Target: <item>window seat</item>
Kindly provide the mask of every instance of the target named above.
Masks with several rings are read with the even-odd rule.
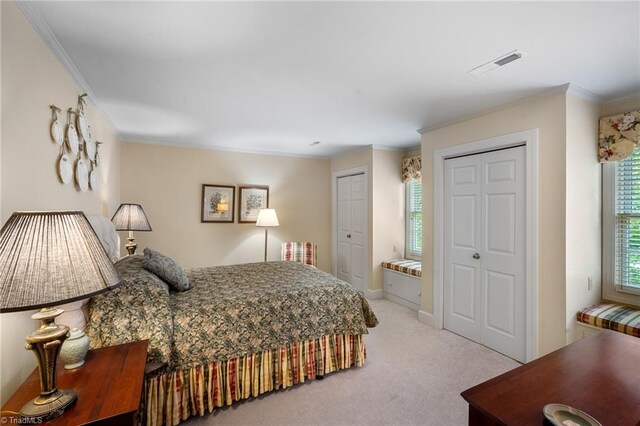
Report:
[[[396,259],[398,260],[393,260],[382,262],[382,267],[388,269],[409,275],[421,277],[421,272],[422,266],[421,261],[417,261],[408,259]]]
[[[422,284],[421,279],[421,262],[407,259],[399,259],[382,262],[383,274],[383,283],[384,297],[391,301],[408,307],[414,310],[419,310]]]
[[[577,314],[577,320],[579,325],[587,325],[590,329],[595,328],[608,329],[631,335],[636,337],[640,337],[640,308],[636,308],[618,304],[610,303],[603,303],[580,310]]]

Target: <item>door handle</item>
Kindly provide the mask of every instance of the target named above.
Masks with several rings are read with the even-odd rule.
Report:
[[[474,253],[472,257],[475,259],[480,259],[480,255],[477,251],[476,253]]]
[[[351,234],[347,234],[346,238],[347,236],[347,238],[351,238]]]

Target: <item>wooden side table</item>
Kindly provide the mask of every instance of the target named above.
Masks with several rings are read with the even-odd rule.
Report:
[[[148,340],[102,348],[89,351],[85,359],[85,364],[77,369],[65,370],[61,359],[58,364],[57,387],[74,389],[78,396],[77,402],[66,410],[65,413],[46,423],[53,425],[75,425],[88,424],[111,425],[134,425],[138,423],[137,415],[140,404],[143,387]],[[24,404],[40,393],[40,382],[37,367],[2,408],[2,423],[14,424],[18,419],[12,422],[11,417],[15,417]]]

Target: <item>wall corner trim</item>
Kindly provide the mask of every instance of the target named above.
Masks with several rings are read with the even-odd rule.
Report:
[[[418,321],[424,324],[428,325],[432,327],[438,328],[433,314],[425,311],[423,310],[419,310],[418,313]]]
[[[378,299],[382,299],[383,297],[383,290],[381,289],[369,289],[367,288],[365,292],[365,296],[367,299],[371,299],[373,300]]]

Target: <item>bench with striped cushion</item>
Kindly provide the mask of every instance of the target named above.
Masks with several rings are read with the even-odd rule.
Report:
[[[578,312],[577,319],[579,322],[600,328],[613,330],[637,337],[640,337],[640,309],[622,305],[610,303],[604,303],[585,308]]]
[[[382,262],[382,267],[399,272],[418,277],[421,277],[421,261],[417,261],[406,259],[398,259],[394,260]]]

